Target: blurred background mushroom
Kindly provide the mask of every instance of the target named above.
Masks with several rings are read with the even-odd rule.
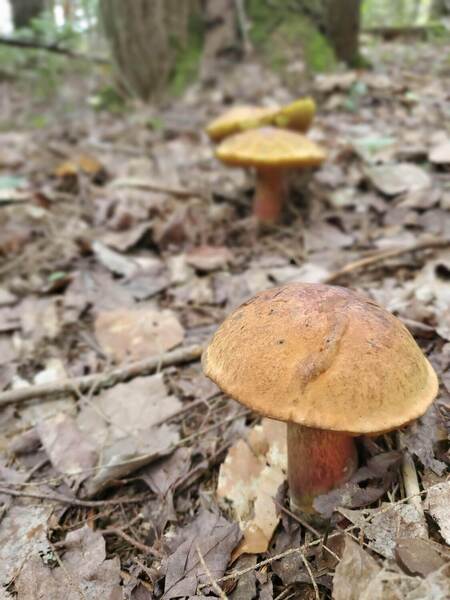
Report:
[[[290,169],[302,169],[318,166],[325,160],[325,152],[315,143],[299,133],[273,127],[266,127],[258,129],[250,129],[227,138],[216,148],[216,157],[224,163],[235,166],[254,167],[256,171],[256,184],[253,203],[253,214],[260,221],[264,223],[274,223],[279,219],[283,205],[286,189],[286,172]]]

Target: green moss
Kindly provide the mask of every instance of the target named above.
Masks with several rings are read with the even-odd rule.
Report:
[[[251,23],[250,37],[256,48],[261,51],[266,60],[276,71],[281,72],[288,66],[291,61],[303,57],[308,67],[315,72],[320,72],[331,70],[336,64],[334,53],[325,37],[321,34],[311,20],[299,12],[292,10],[281,2],[275,6],[271,6],[259,0],[250,0],[248,4],[248,11]]]

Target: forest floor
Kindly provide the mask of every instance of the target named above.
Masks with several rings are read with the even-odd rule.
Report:
[[[317,98],[318,114],[309,135],[327,149],[328,158],[323,167],[295,181],[280,224],[260,231],[250,215],[252,174],[220,165],[202,128],[231,103],[279,104],[294,98],[274,74],[255,63],[241,63],[211,89],[193,88],[164,111],[141,108],[127,114],[97,113],[88,108],[63,116],[60,104],[45,108],[55,114],[42,129],[20,128],[31,107],[14,82],[1,83],[2,119],[16,123],[0,136],[0,599],[148,599],[152,598],[309,599],[449,598],[450,566],[449,394],[450,390],[450,61],[444,45],[396,42],[371,44],[369,54],[373,69],[317,76],[305,90]],[[320,510],[329,525],[321,531],[290,513],[286,496],[284,430],[243,409],[203,376],[199,360],[202,347],[231,309],[260,290],[293,281],[328,282],[351,287],[369,296],[401,318],[432,363],[441,380],[440,396],[425,417],[399,433],[358,440],[362,466],[349,484],[321,499]],[[217,486],[228,475],[235,483],[218,498]]]

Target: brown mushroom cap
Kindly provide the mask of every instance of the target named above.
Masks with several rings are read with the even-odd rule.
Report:
[[[278,107],[271,108],[242,105],[236,106],[230,109],[222,115],[214,120],[206,126],[206,131],[209,137],[214,141],[218,141],[234,133],[253,127],[259,127],[270,122],[280,112]]]
[[[317,284],[294,283],[260,293],[233,312],[218,329],[202,358],[204,372],[226,393],[246,406],[266,416],[315,428],[344,432],[351,435],[372,434],[393,430],[421,416],[432,402],[438,391],[437,376],[410,333],[398,319],[370,299],[344,288]]]
[[[216,157],[228,164],[240,166],[269,167],[296,167],[319,166],[325,159],[325,153],[319,146],[301,134],[287,130],[274,127],[266,127],[258,129],[250,129],[227,138],[216,148]]]

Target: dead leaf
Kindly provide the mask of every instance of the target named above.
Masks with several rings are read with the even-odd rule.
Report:
[[[42,444],[52,464],[57,471],[64,474],[69,475],[74,472],[81,470],[89,469],[95,465],[97,461],[97,448],[87,437],[82,434],[73,418],[63,413],[60,413],[53,418],[43,421],[37,425],[37,430]]]
[[[40,552],[46,552],[49,548],[47,537],[47,521],[52,511],[52,507],[38,506],[12,506],[0,522],[0,583],[6,584],[18,575],[20,571],[32,556]]]
[[[435,548],[433,544],[426,540],[418,538],[398,538],[396,544],[395,553],[397,561],[404,571],[409,575],[418,575],[425,577],[444,566],[446,562]]]
[[[384,194],[388,196],[393,196],[408,192],[417,192],[431,187],[431,179],[427,172],[416,165],[411,163],[399,163],[395,164],[374,166],[368,170],[368,175],[373,185]]]
[[[179,479],[188,473],[191,462],[191,454],[188,448],[182,447],[175,450],[171,456],[162,459],[152,464],[141,472],[140,476],[154,493],[163,498],[175,485]]]
[[[122,600],[123,596],[120,584],[120,561],[118,557],[106,560],[105,542],[103,536],[99,533],[92,531],[87,525],[83,528],[70,532],[65,539],[65,551],[62,561],[62,566],[51,569],[44,565],[41,558],[36,555],[26,563],[16,582],[16,587],[20,598],[44,598],[48,600],[61,600],[62,589],[65,600]]]
[[[348,520],[361,529],[369,540],[369,546],[385,558],[394,558],[395,554],[396,539],[400,537],[403,538],[427,538],[427,533],[426,528],[422,521],[422,517],[414,506],[410,504],[395,504],[383,503],[379,509],[352,510],[341,508],[339,510]]]
[[[132,310],[120,309],[102,312],[98,316],[95,322],[95,333],[98,341],[105,352],[110,355],[118,362],[138,360],[158,355],[177,346],[182,342],[184,335],[184,330],[174,313],[168,309],[160,311],[150,308],[140,308]]]
[[[436,484],[427,491],[427,495],[425,503],[425,507],[438,525],[442,536],[447,543],[450,544],[450,482],[447,481],[440,484]]]
[[[152,376],[142,377],[137,377],[128,382],[119,384],[98,394],[87,404],[83,405],[77,419],[79,427],[100,447],[125,437],[130,437],[163,421],[168,419],[183,406],[176,396],[168,395],[162,372]]]
[[[239,440],[229,451],[225,460],[220,469],[217,493],[219,498],[230,506],[242,529],[244,538],[233,554],[234,558],[244,553],[261,553],[267,550],[274,531],[279,521],[279,516],[274,500],[280,485],[285,481],[287,464],[286,433],[286,424],[268,419],[264,419],[261,425],[255,426],[249,433],[246,440]]]
[[[430,149],[428,156],[429,161],[434,164],[441,165],[446,165],[450,164],[450,139],[437,145]]]
[[[65,161],[59,165],[54,171],[54,175],[59,178],[63,178],[77,176],[79,172],[82,172],[93,177],[99,176],[104,170],[103,165],[94,156],[87,154],[80,154],[67,161]]]
[[[333,580],[333,600],[374,600],[374,590],[371,588],[376,577],[379,573],[381,568],[375,560],[356,543],[350,537],[346,536],[344,550],[341,560],[336,568]]]
[[[134,260],[119,253],[97,240],[92,243],[92,249],[98,261],[104,266],[112,272],[125,277],[132,277],[139,269],[139,265]]]
[[[200,561],[199,552],[203,558],[212,577],[216,580],[222,577],[229,562],[232,549],[237,545],[241,536],[238,525],[229,522],[219,515],[203,510],[192,523],[180,531],[176,537],[171,542],[171,546],[174,550],[173,554],[167,558],[166,573],[163,599],[168,600],[182,596],[193,596],[197,589],[198,585],[203,583],[210,584],[210,579]]]
[[[186,258],[187,263],[193,267],[198,271],[203,272],[208,272],[220,269],[225,267],[233,260],[233,256],[230,250],[225,247],[216,247],[204,245],[196,248],[187,253]]]

